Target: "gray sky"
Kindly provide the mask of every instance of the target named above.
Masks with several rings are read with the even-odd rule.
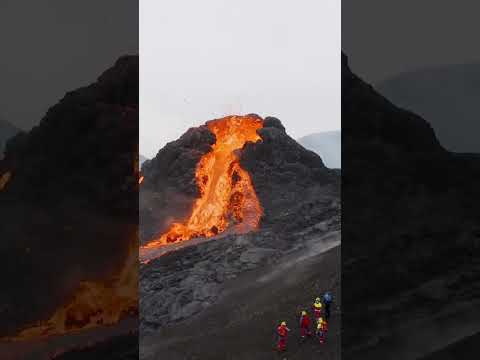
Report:
[[[256,113],[262,116],[272,115],[280,118],[286,127],[289,134],[295,138],[315,132],[337,129],[341,128],[340,91],[340,32],[341,22],[340,1],[336,0],[261,0],[226,1],[222,0],[140,0],[140,153],[152,158],[166,142],[176,139],[191,126],[197,126],[210,119],[234,113]]]
[[[480,46],[478,46],[478,19],[480,8],[478,1],[464,0],[455,1],[421,0],[386,1],[382,0],[342,0],[342,47],[349,57],[352,70],[370,83],[378,83],[397,74],[423,68],[452,64],[463,64],[480,60]]]
[[[112,65],[120,55],[138,53],[138,0],[85,0],[81,1],[47,0],[36,1],[26,0],[0,0],[0,42],[1,46],[0,67],[1,71],[0,92],[0,117],[24,129],[28,129],[39,122],[48,109],[60,100],[66,92],[91,83],[105,70]]]

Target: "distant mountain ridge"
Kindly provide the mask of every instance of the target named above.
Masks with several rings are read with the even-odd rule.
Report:
[[[447,150],[455,152],[480,153],[480,143],[477,138],[480,131],[478,100],[480,93],[480,62],[467,64],[449,65],[433,68],[422,69],[397,75],[376,85],[377,90],[395,104],[419,114],[431,124],[440,142]]]
[[[299,138],[298,141],[304,147],[317,153],[322,159],[327,167],[332,168],[341,168],[341,133],[340,129],[335,131],[331,131],[315,133]]]
[[[144,162],[148,160],[149,160],[149,159],[141,154],[139,154],[139,164],[140,168],[141,168]]]
[[[5,148],[5,147],[7,140],[11,138],[21,131],[21,130],[16,127],[12,124],[6,120],[0,119],[0,154],[2,154]]]

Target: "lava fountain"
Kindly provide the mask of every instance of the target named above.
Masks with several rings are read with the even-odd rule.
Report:
[[[206,125],[216,138],[216,142],[212,146],[211,151],[202,156],[197,165],[195,176],[200,196],[194,203],[190,217],[184,223],[173,223],[166,233],[140,248],[140,261],[147,262],[151,259],[151,251],[171,243],[175,243],[201,237],[211,237],[228,230],[238,234],[249,232],[258,228],[263,211],[251,180],[250,174],[240,166],[238,152],[248,142],[255,142],[262,140],[256,131],[263,127],[263,122],[259,117],[252,115],[245,116],[231,116],[207,122]]]

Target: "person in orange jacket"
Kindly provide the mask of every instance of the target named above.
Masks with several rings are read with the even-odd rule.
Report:
[[[278,340],[277,346],[277,350],[281,352],[286,350],[286,342],[288,333],[290,330],[286,325],[286,324],[285,320],[278,326],[277,330]]]
[[[310,320],[308,316],[306,311],[302,311],[301,313],[300,322],[300,329],[301,337],[303,340],[306,336],[310,336],[311,335],[310,326]]]
[[[313,305],[314,316],[317,322],[320,317],[321,317],[322,311],[322,303],[320,298],[318,297],[317,296]]]

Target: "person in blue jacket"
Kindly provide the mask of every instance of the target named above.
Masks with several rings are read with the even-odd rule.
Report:
[[[331,310],[331,305],[333,301],[333,297],[331,293],[330,292],[326,292],[323,296],[323,301],[325,309],[325,318],[328,320],[330,318]]]

